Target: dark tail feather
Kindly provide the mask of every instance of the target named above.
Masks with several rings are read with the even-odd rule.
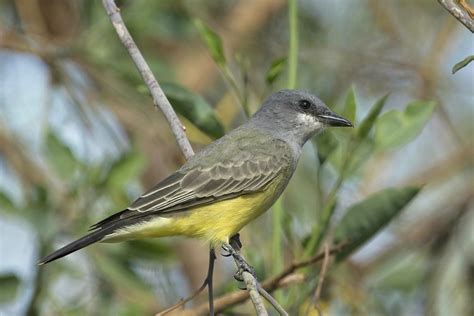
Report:
[[[85,247],[101,240],[107,235],[113,231],[113,227],[109,227],[111,228],[102,229],[92,232],[77,240],[72,242],[48,255],[38,261],[38,265],[42,265],[63,257],[69,254]]]

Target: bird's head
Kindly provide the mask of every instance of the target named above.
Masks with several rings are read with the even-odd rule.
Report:
[[[272,129],[274,133],[281,133],[293,138],[302,145],[311,137],[328,127],[334,126],[345,127],[353,127],[352,123],[348,120],[338,115],[332,111],[317,97],[307,92],[296,90],[281,90],[269,96],[260,109],[255,114],[252,119],[257,125],[268,129]]]

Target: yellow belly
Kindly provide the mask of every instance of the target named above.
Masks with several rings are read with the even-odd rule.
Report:
[[[276,198],[275,186],[270,185],[265,191],[249,194],[199,207],[189,209],[170,217],[158,217],[147,222],[134,225],[125,228],[105,238],[103,242],[113,242],[131,239],[137,239],[155,237],[173,236],[180,235],[189,237],[202,238],[208,240],[213,246],[224,242],[228,242],[229,238],[239,232],[244,226],[267,210],[272,205]]]

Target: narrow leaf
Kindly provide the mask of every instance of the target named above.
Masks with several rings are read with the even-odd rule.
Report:
[[[164,260],[172,256],[172,250],[162,242],[157,240],[132,240],[124,243],[125,251],[127,255],[132,258],[142,259],[157,260]]]
[[[357,106],[354,87],[351,87],[348,92],[345,102],[344,110],[343,111],[342,116],[354,123],[356,118],[356,112]]]
[[[461,69],[467,66],[468,64],[474,60],[474,55],[470,55],[461,61],[455,64],[452,69],[452,74],[454,74]]]
[[[76,169],[78,167],[79,163],[75,158],[71,150],[66,145],[61,142],[57,136],[52,133],[48,133],[46,141],[46,154],[49,162],[52,166],[58,173],[61,176],[70,176]]]
[[[121,257],[114,256],[109,253],[109,256],[105,255],[100,255],[94,256],[94,262],[95,266],[100,272],[115,288],[120,289],[126,293],[127,293],[125,299],[147,306],[149,304],[153,304],[153,296],[150,291],[150,286],[139,277],[136,272],[127,265]]]
[[[105,185],[109,190],[114,191],[122,191],[124,187],[130,180],[138,177],[144,166],[144,157],[137,153],[130,153],[125,155],[115,162],[111,167],[107,176]]]
[[[273,60],[266,74],[266,81],[268,85],[272,85],[275,81],[281,74],[285,68],[286,66],[287,61],[287,57],[285,56]]]
[[[421,131],[431,116],[435,106],[435,102],[423,101],[414,101],[407,105],[404,111],[402,112],[398,110],[391,110],[385,113],[377,120],[375,128],[375,142],[378,149],[386,149],[404,145],[414,139]]]
[[[5,211],[11,211],[15,209],[15,206],[13,202],[8,195],[7,195],[3,192],[0,191],[0,210]]]
[[[0,275],[0,304],[5,304],[10,303],[15,300],[20,284],[21,283],[19,278],[14,274],[4,274]]]
[[[319,161],[321,165],[325,163],[328,158],[338,147],[339,142],[338,141],[331,131],[327,130],[321,134],[314,140],[316,144],[318,157]]]
[[[199,33],[201,39],[204,43],[208,49],[214,61],[220,66],[225,66],[226,60],[221,40],[217,33],[216,33],[207,25],[200,20],[195,18],[194,24]]]
[[[224,135],[224,129],[217,117],[213,108],[205,99],[181,86],[173,83],[163,83],[162,87],[170,102],[178,113],[186,118],[206,134],[214,138],[218,138]]]
[[[360,124],[357,131],[357,134],[360,139],[362,139],[366,138],[375,123],[375,122],[377,118],[380,114],[385,104],[387,97],[388,99],[388,94],[387,94],[376,102],[372,107],[369,112]]]
[[[406,187],[404,188],[391,188],[380,191],[370,196],[365,200],[350,207],[345,215],[337,225],[335,231],[335,243],[346,240],[350,243],[342,252],[337,255],[338,261],[344,258],[372,237],[390,222],[417,194],[420,189],[416,187]]]

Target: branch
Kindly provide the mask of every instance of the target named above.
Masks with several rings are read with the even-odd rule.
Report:
[[[293,274],[294,271],[314,264],[319,261],[324,259],[326,253],[322,252],[306,260],[295,262],[286,267],[283,271],[276,275],[265,280],[261,283],[261,287],[270,293],[288,284],[288,282],[284,282],[287,277]],[[216,313],[238,304],[245,302],[249,297],[249,293],[246,291],[239,291],[223,295],[215,300],[215,311]],[[204,303],[192,309],[182,311],[182,315],[205,315],[209,312],[207,304]],[[349,242],[344,241],[329,249],[329,254],[332,255],[342,250]]]
[[[258,285],[256,280],[252,275],[251,273],[245,271],[242,274],[243,279],[248,291],[247,293],[248,293],[250,297],[255,308],[256,312],[258,316],[268,316],[268,314],[265,308],[261,297],[258,290]]]
[[[115,4],[114,0],[102,0],[103,5],[116,31],[119,38],[123,45],[127,50],[150,92],[152,96],[153,102],[156,108],[161,110],[161,111],[167,120],[179,146],[184,156],[188,159],[194,154],[193,150],[185,134],[185,128],[180,121],[150,69],[143,56],[136,45],[125,25],[120,14],[120,11]]]
[[[324,243],[324,257],[321,270],[319,275],[319,279],[315,293],[313,299],[313,304],[317,311],[320,316],[322,315],[321,309],[319,303],[319,301],[324,281],[326,275],[330,257],[329,254],[329,247],[328,243]]]
[[[318,284],[315,292],[314,301],[316,305],[320,297],[325,276],[327,272],[327,268],[329,263],[329,246],[326,242],[324,245],[324,258],[321,270]]]
[[[276,310],[281,316],[288,316],[288,314],[278,302],[264,289],[260,286],[259,287],[259,292]]]
[[[438,0],[439,3],[459,21],[474,34],[474,22],[469,13],[473,10],[469,6],[465,1],[447,0]]]

